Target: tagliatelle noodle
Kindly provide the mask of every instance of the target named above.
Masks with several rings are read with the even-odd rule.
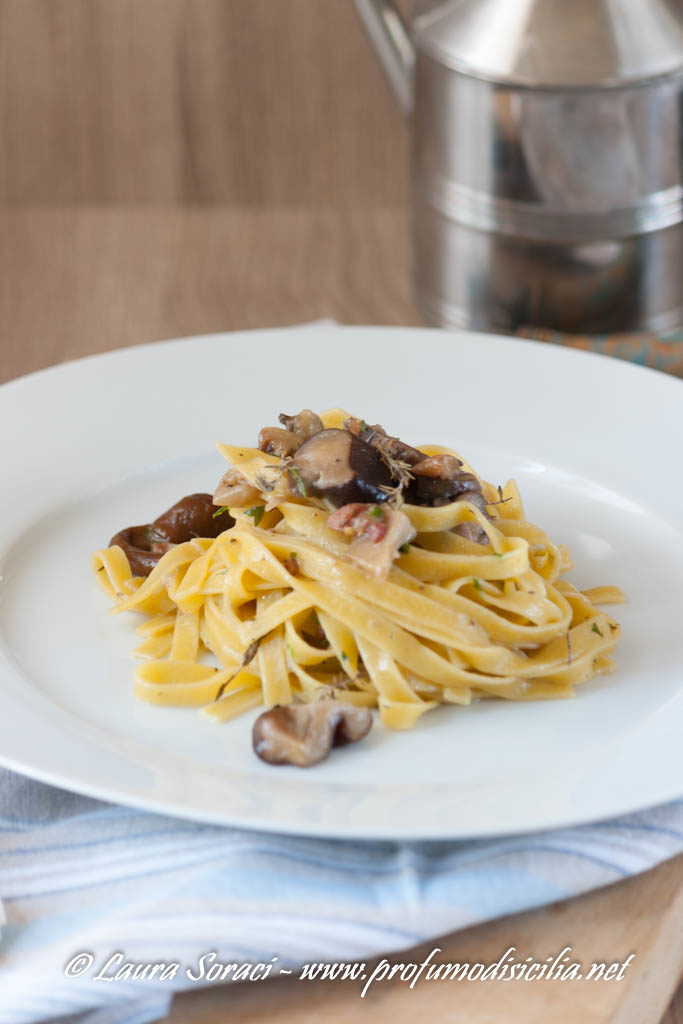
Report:
[[[369,576],[346,557],[350,539],[326,525],[328,514],[321,501],[307,497],[279,499],[273,487],[281,471],[280,460],[257,449],[219,444],[219,450],[261,494],[264,515],[258,526],[246,509],[230,509],[236,524],[214,539],[197,538],[169,549],[146,579],[134,578],[122,548],[112,547],[94,552],[93,567],[97,580],[114,603],[113,612],[136,611],[147,617],[137,629],[142,639],[134,654],[143,661],[134,674],[136,696],[157,705],[202,706],[206,714],[222,722],[254,707],[315,700],[328,693],[363,706],[378,707],[382,722],[391,729],[410,729],[422,715],[440,705],[467,705],[474,699],[534,700],[572,697],[576,686],[615,667],[612,658],[619,634],[619,625],[595,605],[624,600],[619,588],[598,586],[582,593],[561,577],[571,566],[569,552],[528,521],[514,480],[499,490],[480,479],[488,516],[472,503],[460,501],[438,507],[401,506],[417,533],[408,550],[397,558],[385,581]],[[455,526],[475,520],[489,539],[484,546],[454,533]],[[324,427],[342,427],[349,414],[338,408],[322,415]],[[423,445],[424,455],[455,454],[467,472],[477,473],[458,454],[443,446]]]

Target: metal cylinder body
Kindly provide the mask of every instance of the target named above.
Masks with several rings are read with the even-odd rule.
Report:
[[[428,321],[441,325],[510,332],[528,324],[581,333],[668,331],[683,326],[683,72],[633,82],[586,87],[534,87],[490,80],[447,65],[419,48],[418,40],[413,117],[414,243],[417,302]]]

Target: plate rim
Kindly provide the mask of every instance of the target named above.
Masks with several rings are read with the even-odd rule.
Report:
[[[113,360],[135,358],[140,352],[165,347],[183,347],[199,341],[220,343],[246,336],[278,336],[285,332],[301,332],[318,329],[356,334],[366,332],[382,334],[409,333],[437,336],[454,341],[458,338],[465,338],[477,343],[514,344],[543,359],[598,360],[603,367],[609,364],[615,374],[653,374],[658,381],[667,381],[675,389],[683,386],[683,381],[656,369],[620,360],[608,355],[499,334],[482,334],[471,331],[449,331],[438,328],[371,325],[342,325],[316,322],[230,332],[214,332],[140,343],[78,357],[24,374],[0,385],[0,411],[6,391],[31,386],[34,381],[66,376],[82,365],[105,364]],[[573,819],[565,813],[552,823],[526,825],[518,829],[499,831],[494,828],[475,832],[440,828],[438,832],[386,829],[378,828],[370,837],[366,831],[357,832],[338,823],[333,828],[322,828],[317,824],[274,822],[230,815],[230,821],[187,806],[179,807],[143,795],[121,794],[120,790],[97,783],[92,786],[70,773],[38,769],[0,749],[0,764],[45,783],[61,786],[93,798],[136,807],[149,811],[193,820],[285,834],[354,839],[365,841],[411,839],[438,840],[521,834],[531,831],[542,831],[600,820],[606,816],[598,812],[591,817],[578,811]],[[636,811],[649,804],[626,799],[618,809],[608,816],[613,817]],[[666,800],[679,799],[682,791],[677,784]],[[60,714],[72,715],[67,709],[59,707]]]
[[[295,332],[320,329],[354,333],[370,331],[379,333],[408,332],[429,334],[452,339],[461,337],[489,343],[504,341],[529,350],[574,359],[596,360],[600,363],[622,368],[619,372],[644,373],[683,388],[683,379],[658,368],[638,363],[605,353],[550,341],[500,333],[418,325],[349,324],[326,320],[317,320],[279,326],[258,327],[175,336],[132,343],[88,354],[77,356],[18,375],[0,383],[0,396],[5,389],[73,367],[99,360],[105,361],[112,358],[162,346],[172,346],[201,341],[216,341],[220,339],[235,339],[241,336],[279,334],[290,331]]]

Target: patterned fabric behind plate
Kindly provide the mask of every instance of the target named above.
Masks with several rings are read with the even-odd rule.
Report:
[[[550,329],[531,327],[522,327],[517,332],[519,336],[599,353],[616,357],[678,376],[683,378],[683,330],[667,336],[659,336],[651,334],[599,335],[567,335]]]

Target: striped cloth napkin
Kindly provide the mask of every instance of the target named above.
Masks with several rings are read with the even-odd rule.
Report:
[[[506,838],[457,842],[359,842],[290,837],[193,823],[84,798],[0,769],[0,893],[4,907],[0,962],[0,1024],[30,1024],[58,1019],[67,1024],[145,1024],[167,1014],[173,992],[199,986],[213,964],[263,964],[274,974],[312,962],[354,962],[406,948],[457,928],[570,897],[643,871],[683,851],[683,801],[593,825]],[[129,964],[179,964],[176,977],[106,980]]]

